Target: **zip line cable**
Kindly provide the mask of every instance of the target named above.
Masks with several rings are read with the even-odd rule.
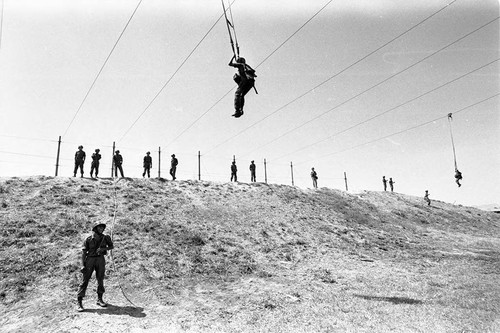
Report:
[[[321,8],[310,18],[304,23],[294,32],[287,38],[265,58],[255,67],[256,69],[260,66],[279,50],[282,47],[301,30],[321,12],[334,0],[330,0]],[[234,90],[234,86],[229,90],[217,101],[207,110],[195,120],[184,130],[176,137],[165,146],[165,148],[169,146],[185,133],[210,111],[224,99],[228,95]]]
[[[196,45],[193,49],[178,67],[175,71],[170,77],[149,103],[132,124],[122,136],[118,141],[118,142],[122,140],[136,124],[139,120],[145,113],[159,96],[187,61],[209,34],[224,15],[223,13],[210,28],[208,31]]]
[[[239,132],[228,139],[210,149],[208,152],[210,152],[222,145],[230,141],[253,127],[258,124],[292,104],[315,90],[351,68],[369,57],[391,43],[413,30],[441,12],[457,1],[458,0],[454,0],[449,3],[423,20],[397,36],[385,43],[381,46],[359,59],[345,68],[331,76],[314,87],[295,98],[291,101],[280,107],[268,115],[244,129]],[[321,10],[328,5],[331,1],[321,9]]]
[[[260,146],[249,152],[243,155],[249,154],[252,152],[268,145],[287,135],[296,130],[318,119],[328,113],[333,111],[338,108],[344,105],[388,81],[397,76],[405,72],[428,59],[441,52],[451,46],[459,42],[492,23],[498,20],[500,17],[496,17],[496,18],[468,33],[456,40],[437,50],[425,57],[402,70],[394,74],[372,86],[368,88],[348,99],[340,103],[326,111],[294,128],[284,133],[272,140],[265,144]]]
[[[443,119],[449,115],[445,115],[447,116],[442,116],[434,119],[411,127],[388,135],[367,142],[339,151],[327,154],[319,157],[315,159],[315,161],[321,159],[337,154],[345,152],[351,150],[383,140],[393,136],[401,134],[408,131],[416,129]],[[475,103],[469,105],[458,110],[454,112],[455,114],[469,110],[469,109],[485,102],[499,96],[500,92],[483,99]],[[296,163],[296,165],[300,164],[309,163],[312,161],[309,160]]]
[[[353,125],[353,126],[329,136],[329,137],[320,140],[302,147],[290,153],[288,153],[277,158],[280,159],[297,152],[318,144],[329,140],[336,136],[337,136],[353,129],[361,125],[369,122],[375,119],[393,111],[416,100],[421,98],[444,87],[480,70],[494,63],[499,62],[500,58],[498,58],[490,62],[477,68],[462,75],[443,84],[415,97],[400,104],[385,111]],[[241,156],[245,156],[245,154]]]
[[[82,108],[89,95],[95,85],[103,70],[115,49],[122,37],[125,31],[129,25],[132,19],[137,11],[143,0],[139,0],[139,1],[133,12],[123,29],[114,45],[111,50],[97,74],[79,106],[73,117],[70,122],[63,135],[63,137],[66,135],[69,129]]]
[[[447,117],[448,117],[449,128],[450,132],[452,147],[453,151],[454,163],[455,171],[457,171],[458,170],[456,157],[456,153],[454,141],[453,137],[452,128],[451,121],[452,123],[452,113],[449,113]]]

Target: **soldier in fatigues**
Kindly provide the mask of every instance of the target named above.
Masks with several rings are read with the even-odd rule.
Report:
[[[312,183],[313,181],[313,186],[314,188],[318,188],[317,181],[318,177],[317,173],[314,168],[314,167],[310,170],[312,170],[310,176],[311,174]]]
[[[101,156],[99,153],[100,151],[99,149],[95,149],[95,153],[93,153],[91,157],[92,157],[91,167],[90,174],[91,178],[93,178],[93,173],[95,169],[95,177],[98,178],[99,167]]]
[[[174,154],[172,154],[171,157],[171,162],[170,175],[172,176],[172,180],[176,180],[176,168],[178,164],[178,161]]]
[[[98,285],[97,290],[97,297],[98,295],[97,306],[106,307],[107,305],[103,300],[103,295],[105,291],[104,285],[105,267],[105,260],[104,255],[106,255],[108,250],[113,250],[113,243],[110,236],[102,234],[107,226],[103,223],[98,223],[93,226],[91,235],[84,241],[82,249],[82,266],[81,271],[83,275],[82,283],[79,287],[77,295],[78,306],[77,309],[79,312],[84,311],[82,301],[85,296],[89,281],[95,269],[96,274],[95,274]]]
[[[77,174],[78,169],[80,169],[81,175],[81,177],[83,177],[84,171],[83,172],[83,167],[86,157],[86,155],[84,151],[83,150],[83,146],[79,145],[78,150],[75,154],[75,162],[74,173],[74,177],[76,177],[76,172]]]
[[[431,199],[430,201],[428,190],[425,190],[424,200],[425,200],[430,207],[431,204]]]
[[[389,179],[389,183],[390,187],[392,193],[394,189],[394,185],[395,181],[394,182],[392,178]]]
[[[152,166],[152,159],[150,155],[150,152],[147,152],[145,157],[144,155],[143,163],[144,171],[142,177],[143,175],[143,179],[147,173],[148,178],[150,178],[150,170]]]
[[[256,167],[253,160],[252,160],[250,165],[249,167],[251,174],[251,182],[256,182]]]
[[[233,179],[236,183],[237,181],[237,167],[235,163],[235,161],[233,161],[231,167],[231,181],[233,181]]]
[[[120,151],[118,150],[116,150],[114,157],[113,155],[114,170],[114,174],[116,178],[117,176],[117,172],[119,169],[122,179],[124,176],[124,175],[122,167],[123,159],[122,155],[120,155]]]
[[[384,175],[382,181],[383,183],[384,191],[388,190],[387,189],[387,181]]]

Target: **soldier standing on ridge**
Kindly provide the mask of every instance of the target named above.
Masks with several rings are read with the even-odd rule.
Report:
[[[318,188],[317,183],[318,176],[314,168],[314,167],[310,170],[312,170],[310,175],[311,175],[312,180],[313,182],[313,186],[314,188]]]
[[[383,181],[384,191],[388,190],[387,189],[387,181],[384,175],[382,181]]]
[[[80,168],[81,176],[82,178],[84,173],[83,168],[83,166],[86,158],[86,154],[83,150],[83,146],[79,145],[78,150],[75,154],[75,162],[74,173],[74,177],[76,177],[76,175],[78,168]]]
[[[235,161],[233,161],[231,167],[231,181],[233,181],[233,178],[236,183],[237,181],[237,167],[235,163]]]
[[[82,281],[79,287],[77,295],[78,306],[77,309],[80,312],[84,311],[82,301],[85,296],[89,281],[95,269],[97,284],[98,282],[97,293],[98,297],[97,304],[102,307],[106,307],[107,305],[102,298],[105,291],[104,285],[105,269],[105,260],[104,255],[106,255],[108,250],[112,250],[114,247],[110,236],[102,234],[107,226],[103,223],[98,223],[93,226],[91,236],[87,237],[83,244],[82,251],[82,266],[81,271],[83,276]]]
[[[252,160],[249,168],[251,173],[251,182],[256,182],[256,167],[253,160]]]
[[[93,153],[91,157],[92,157],[91,167],[90,174],[91,178],[93,178],[93,173],[95,169],[95,177],[98,178],[99,166],[99,160],[101,159],[101,155],[99,154],[100,150],[99,149],[95,149],[95,153]]]
[[[147,173],[148,178],[150,178],[150,170],[152,166],[152,159],[150,155],[150,154],[149,150],[144,157],[143,162],[144,171],[142,176],[145,177],[146,173]]]
[[[171,162],[170,175],[172,176],[172,180],[176,180],[176,170],[178,163],[178,161],[174,154],[172,154],[171,157],[172,157]]]
[[[430,201],[428,190],[425,190],[424,200],[428,203],[429,207],[431,203],[431,199]]]
[[[390,187],[392,193],[394,189],[394,188],[393,184],[395,183],[392,179],[392,178],[389,179],[389,183]]]
[[[123,159],[122,155],[120,155],[120,151],[118,150],[116,150],[114,157],[113,155],[114,170],[114,174],[116,178],[118,176],[117,173],[118,169],[119,170],[122,178],[124,178],[124,175],[122,167]]]

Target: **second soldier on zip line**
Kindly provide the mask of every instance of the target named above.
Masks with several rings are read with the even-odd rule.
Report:
[[[234,81],[238,84],[238,88],[236,89],[234,101],[235,112],[232,116],[239,118],[243,113],[243,108],[245,100],[244,98],[247,93],[254,87],[256,74],[254,69],[247,65],[245,59],[241,57],[236,58],[234,54],[228,65],[234,67],[238,69],[238,73],[235,73],[233,77]]]

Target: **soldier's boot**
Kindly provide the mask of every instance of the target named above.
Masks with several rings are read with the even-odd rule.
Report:
[[[102,307],[107,307],[107,304],[104,302],[102,297],[104,296],[102,294],[98,294],[98,299],[96,304]]]
[[[77,310],[79,312],[83,312],[84,310],[82,302],[83,298],[82,297],[78,297]]]

